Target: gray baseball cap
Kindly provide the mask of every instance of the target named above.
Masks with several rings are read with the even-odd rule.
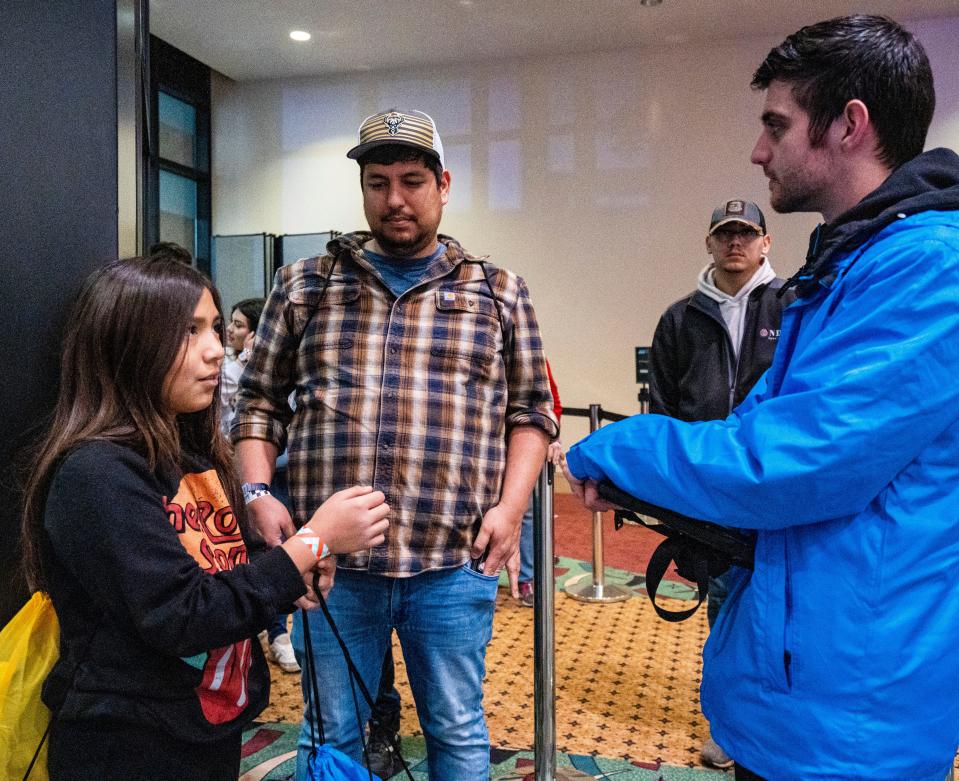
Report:
[[[764,215],[758,206],[753,202],[740,199],[732,199],[716,207],[713,211],[709,227],[708,234],[711,235],[720,227],[731,222],[738,222],[746,224],[756,229],[763,235],[766,231],[766,225]]]

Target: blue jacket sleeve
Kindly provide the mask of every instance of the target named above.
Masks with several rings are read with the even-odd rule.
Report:
[[[858,513],[874,500],[923,449],[959,418],[959,232],[949,227],[894,232],[892,236],[878,239],[822,299],[787,311],[788,326],[772,368],[746,401],[725,420],[691,424],[655,415],[638,416],[606,427],[573,446],[567,461],[575,477],[608,480],[641,499],[691,516],[745,528],[769,529],[817,522]]]

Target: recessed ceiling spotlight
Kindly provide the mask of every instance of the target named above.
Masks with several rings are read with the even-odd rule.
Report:
[[[309,41],[312,37],[310,33],[305,31],[295,30],[290,33],[290,38],[295,41],[302,42]]]
[[[640,5],[644,7],[653,7],[658,6],[662,4],[662,0],[640,0]]]

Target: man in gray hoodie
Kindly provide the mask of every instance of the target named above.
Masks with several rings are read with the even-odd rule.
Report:
[[[714,209],[706,238],[706,251],[712,258],[699,275],[697,290],[671,305],[662,316],[655,332],[651,352],[650,389],[651,393],[650,412],[693,421],[725,418],[746,396],[771,363],[779,335],[781,310],[796,297],[791,291],[780,297],[783,280],[777,277],[767,257],[771,242],[763,213],[755,203],[732,198]],[[710,579],[707,616],[712,627],[727,592],[725,576]],[[734,763],[710,737],[702,747],[703,762],[717,767],[729,767]],[[735,519],[729,519],[729,526],[735,526]]]

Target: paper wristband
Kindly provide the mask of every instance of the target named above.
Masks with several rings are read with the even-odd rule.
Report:
[[[309,547],[317,558],[321,560],[329,557],[331,553],[328,547],[313,530],[306,526],[300,528],[294,538],[298,540]]]

